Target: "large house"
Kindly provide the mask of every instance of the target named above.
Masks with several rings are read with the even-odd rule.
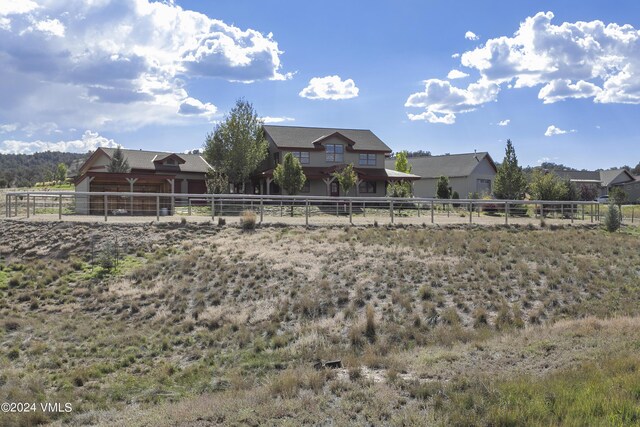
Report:
[[[385,168],[385,158],[393,151],[372,132],[367,130],[265,125],[264,130],[269,146],[269,156],[254,181],[254,192],[261,194],[282,194],[283,192],[273,181],[273,172],[276,165],[282,162],[285,154],[290,152],[299,160],[303,168],[307,181],[300,195],[324,196],[359,196],[366,197],[385,196],[387,184],[399,181],[418,181],[420,177],[413,174],[406,174]],[[349,164],[353,164],[358,179],[355,187],[347,194],[343,194],[336,179],[331,174]]]
[[[579,187],[583,185],[590,186],[597,190],[598,195],[602,196],[607,195],[610,190],[614,187],[620,187],[628,193],[630,201],[636,201],[632,198],[640,191],[636,188],[636,179],[630,172],[624,169],[615,169],[613,170],[587,171],[556,171],[555,173],[563,179],[568,180]],[[636,197],[640,197],[639,193]]]
[[[412,168],[412,172],[421,178],[413,184],[414,190],[414,196],[419,197],[432,198],[436,197],[437,183],[441,176],[448,177],[451,190],[458,193],[460,198],[488,196],[492,193],[493,183],[497,171],[496,166],[488,152],[476,152],[478,153],[450,154],[432,156],[410,157],[408,161]],[[393,168],[395,159],[386,159],[386,167]]]
[[[121,150],[130,168],[127,173],[112,173],[108,172],[115,148],[98,148],[84,163],[79,169],[74,181],[76,192],[134,192],[157,193],[178,193],[201,194],[206,193],[206,173],[211,166],[198,154],[185,154],[125,149]],[[108,200],[108,209],[115,211],[143,213],[144,212],[155,212],[155,200],[149,197],[132,199],[124,197],[110,196]],[[104,203],[101,197],[77,197],[76,212],[80,214],[104,214]]]

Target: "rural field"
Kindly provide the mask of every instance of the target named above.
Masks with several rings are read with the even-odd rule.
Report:
[[[245,231],[234,221],[222,226],[208,222],[107,224],[0,220],[0,402],[56,402],[72,404],[71,413],[1,413],[1,426],[29,426],[34,424],[115,426],[296,425],[555,425],[623,426],[640,424],[640,228],[629,226],[610,234],[599,225],[423,226],[416,225],[344,227],[267,226]],[[317,362],[340,360],[340,367],[316,367]]]

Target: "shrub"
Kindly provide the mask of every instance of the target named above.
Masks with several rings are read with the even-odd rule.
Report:
[[[246,211],[243,211],[242,216],[240,220],[241,226],[243,230],[251,230],[255,229],[256,225],[256,214],[252,211],[248,210],[244,210]]]
[[[226,220],[222,217],[218,217],[218,226],[225,226],[226,224]]]
[[[618,230],[621,226],[620,215],[620,211],[618,207],[614,204],[610,204],[608,210],[605,215],[604,220],[604,224],[606,229],[610,232],[614,232]]]
[[[374,311],[372,305],[367,305],[366,310],[366,317],[365,336],[368,338],[369,342],[374,342],[376,338],[376,328],[374,316]]]

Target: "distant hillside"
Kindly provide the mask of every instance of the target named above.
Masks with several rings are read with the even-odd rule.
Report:
[[[76,169],[82,160],[86,158],[88,154],[55,152],[44,152],[32,154],[0,154],[0,188],[9,187],[20,187],[31,186],[38,182],[47,181],[51,180],[51,175],[59,163],[63,163],[71,170]]]

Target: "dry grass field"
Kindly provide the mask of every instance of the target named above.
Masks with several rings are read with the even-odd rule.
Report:
[[[598,226],[394,227],[266,227],[245,231],[235,223],[222,227],[208,223],[84,224],[80,223],[0,221],[0,401],[71,402],[72,413],[0,414],[0,425],[23,426],[46,422],[61,425],[205,426],[214,424],[235,425],[637,425],[640,421],[640,234],[637,227],[610,234]],[[314,362],[341,359],[341,369],[314,369]]]

